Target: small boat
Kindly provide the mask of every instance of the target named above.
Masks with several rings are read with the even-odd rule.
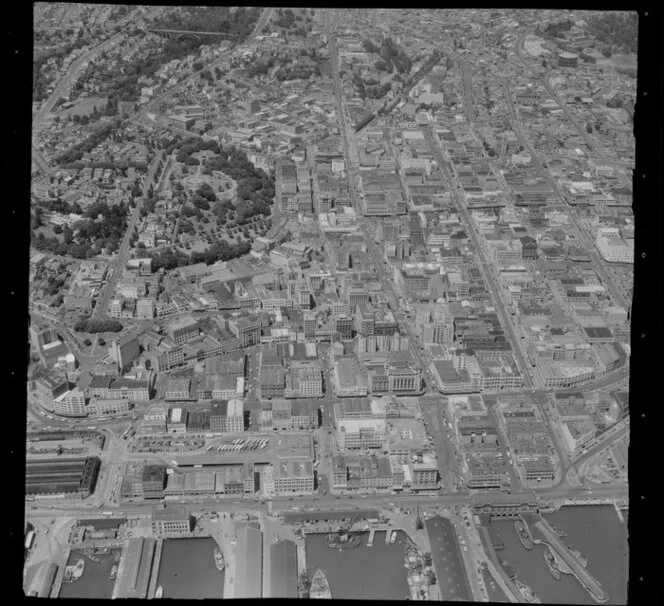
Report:
[[[550,572],[555,579],[558,580],[560,579],[560,570],[557,563],[556,559],[552,551],[550,546],[547,546],[544,555],[546,564]]]
[[[327,544],[329,548],[348,549],[357,547],[360,543],[360,538],[356,535],[351,535],[349,531],[342,530],[335,533],[329,533],[327,536]]]
[[[109,579],[114,580],[117,576],[118,568],[118,564],[116,563],[115,562],[112,566],[109,576]]]
[[[332,598],[328,580],[323,572],[319,567],[314,574],[312,579],[309,594],[310,599],[330,599]]]
[[[534,594],[531,589],[517,578],[515,578],[514,582],[517,588],[521,594],[528,603],[536,603],[541,602]]]
[[[162,598],[163,594],[163,587],[161,586],[159,586],[156,591],[155,594],[155,599],[159,599]]]
[[[519,538],[524,548],[528,550],[532,550],[534,548],[534,544],[531,538],[527,528],[523,522],[519,520],[515,522],[515,527]]]
[[[393,544],[394,544],[397,536],[397,532],[395,531],[393,531],[391,536],[390,543]]]
[[[214,550],[214,555],[215,565],[217,569],[221,572],[223,572],[225,568],[225,562],[223,554],[219,546],[216,546]]]
[[[72,572],[72,579],[75,580],[79,579],[83,574],[85,567],[85,563],[83,559],[79,559],[74,566]]]

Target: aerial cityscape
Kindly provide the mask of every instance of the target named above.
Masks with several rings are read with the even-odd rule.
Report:
[[[550,9],[347,9],[107,5],[34,3],[27,411],[23,590],[26,596],[78,598],[322,598],[626,605],[628,578],[628,485],[630,338],[634,269],[633,185],[638,13]]]

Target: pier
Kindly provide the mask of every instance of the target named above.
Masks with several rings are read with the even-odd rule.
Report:
[[[542,520],[535,523],[535,526],[547,540],[547,541],[552,548],[562,560],[571,570],[574,575],[588,592],[594,600],[599,603],[603,603],[607,601],[609,597],[607,593],[603,590],[601,586],[583,566],[579,562],[559,539],[548,523]]]
[[[57,598],[61,590],[64,580],[64,574],[71,550],[70,548],[67,548],[64,557],[64,563],[59,564],[53,580],[52,586],[49,588],[45,588],[45,592],[49,592],[42,596],[44,597]],[[41,598],[41,591],[40,596]]]
[[[512,597],[517,603],[525,603],[527,602],[512,580],[506,573],[501,564],[494,549],[492,541],[488,531],[486,527],[482,526],[479,529],[482,544],[489,559],[488,563],[490,570],[492,566],[495,569],[494,576],[496,580],[508,597]]]
[[[306,574],[307,570],[305,540],[303,539],[298,541],[296,545],[297,549],[297,557],[298,571],[298,575]]]
[[[158,539],[155,548],[155,552],[154,556],[152,569],[148,591],[147,597],[150,599],[154,598],[156,592],[157,586],[158,574],[160,566],[163,544],[163,539]]]
[[[616,501],[614,501],[613,504],[614,507],[619,519],[621,523],[624,523],[624,517],[621,510]]]

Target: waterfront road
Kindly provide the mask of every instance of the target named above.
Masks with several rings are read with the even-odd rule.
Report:
[[[465,494],[443,494],[435,496],[385,494],[387,495],[368,495],[364,497],[352,497],[328,495],[324,497],[312,496],[284,497],[272,499],[272,513],[291,511],[305,511],[383,508],[390,506],[397,506],[414,510],[418,506],[424,511],[468,505],[472,498]],[[59,500],[26,502],[26,512],[28,517],[60,517],[64,516],[95,517],[101,515],[101,511],[112,511],[116,515],[139,516],[149,516],[156,507],[151,503],[122,503],[118,506],[83,501]],[[537,493],[538,498],[545,501],[555,501],[599,499],[608,501],[627,498],[627,486],[600,485],[592,489],[580,488],[562,488],[545,490]],[[244,497],[231,499],[182,498],[177,501],[184,504],[194,513],[209,511],[220,511],[233,513],[264,512],[268,506],[256,498]],[[533,491],[515,491],[510,495],[514,502],[531,501],[535,496]],[[490,503],[494,493],[477,494],[480,501]]]

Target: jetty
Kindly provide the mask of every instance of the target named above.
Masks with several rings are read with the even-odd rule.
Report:
[[[546,539],[548,543],[565,564],[571,569],[573,574],[596,602],[603,603],[607,601],[609,597],[598,582],[581,564],[572,554],[568,548],[561,542],[559,538],[546,521],[542,520],[535,523],[535,526]]]
[[[512,597],[515,602],[522,603],[527,603],[527,601],[513,581],[505,571],[503,566],[498,558],[493,546],[491,537],[486,526],[481,526],[479,529],[481,541],[486,553],[489,558],[488,562],[489,568],[493,567],[493,574],[496,580],[508,597]]]
[[[613,505],[620,521],[622,523],[624,523],[624,517],[621,510],[616,501],[613,501]]]
[[[151,576],[147,595],[150,600],[155,597],[157,586],[157,582],[161,559],[163,547],[163,539],[157,539],[155,547],[154,558],[152,568]]]

